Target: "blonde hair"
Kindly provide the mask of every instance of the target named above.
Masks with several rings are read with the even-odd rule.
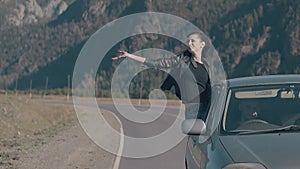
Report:
[[[206,39],[207,39],[205,34],[202,32],[193,32],[189,34],[188,34],[187,38],[188,37],[192,35],[197,35],[199,38],[200,39],[206,43]]]

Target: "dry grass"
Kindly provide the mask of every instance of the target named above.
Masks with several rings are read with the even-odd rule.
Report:
[[[58,105],[47,105],[42,103],[35,99],[30,99],[23,96],[0,96],[0,139],[6,138],[17,137],[23,137],[31,134],[35,134],[44,130],[55,126],[62,123],[72,120],[76,118],[72,107],[68,106]]]
[[[0,95],[0,168],[14,168],[14,161],[18,159],[20,154],[29,149],[35,147],[46,144],[47,138],[52,137],[64,128],[72,125],[76,121],[76,116],[74,112],[73,107],[69,106],[57,105],[52,105],[42,104],[39,99],[30,99],[26,96],[10,96]]]

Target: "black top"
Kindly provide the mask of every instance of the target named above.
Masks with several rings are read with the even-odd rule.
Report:
[[[207,84],[209,80],[209,76],[207,71],[203,64],[201,64],[197,62],[194,63],[189,65],[189,71],[190,69],[191,73],[187,72],[183,73],[182,77],[181,84],[183,87],[184,88],[183,95],[187,95],[185,97],[187,102],[191,102],[196,103],[202,102],[199,96],[202,93],[206,90]]]
[[[205,90],[207,81],[209,80],[208,74],[205,67],[204,66],[204,65],[197,62],[197,66],[196,67],[191,64],[190,64],[189,68],[193,74],[195,79],[196,84],[197,82],[199,92],[201,93]]]

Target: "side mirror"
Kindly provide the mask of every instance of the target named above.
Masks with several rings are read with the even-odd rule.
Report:
[[[205,133],[206,131],[206,125],[204,121],[200,119],[187,119],[182,122],[182,131],[184,134],[191,135],[200,135]]]

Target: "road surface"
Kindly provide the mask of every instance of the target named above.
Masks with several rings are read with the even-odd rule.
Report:
[[[126,111],[131,106],[127,105],[122,105],[123,107],[119,110],[111,103],[105,103],[98,102],[99,109],[104,109],[114,113],[118,117],[122,124],[123,128],[124,135],[134,138],[146,138],[156,136],[170,128],[176,119],[178,115],[179,111],[179,106],[166,107],[162,114],[156,119],[148,123],[140,123],[129,120],[122,115],[121,111]],[[186,140],[185,136],[180,142],[179,142],[167,151],[163,151],[156,155],[149,157],[141,158],[137,158],[125,157],[129,155],[122,156],[118,165],[119,169],[184,169],[184,160]],[[125,139],[124,146],[123,148],[128,150],[129,149],[133,149],[133,151],[139,151],[139,149],[135,149],[135,145],[133,145]],[[67,104],[72,105],[72,102],[56,101],[47,101],[47,103],[60,104]],[[148,107],[144,106],[135,106],[136,109],[142,113],[148,110]],[[144,145],[150,149],[159,143],[155,142],[151,142],[151,144]],[[169,140],[170,144],[175,144],[171,137]],[[92,106],[88,102],[83,106]],[[144,116],[151,116],[151,114],[146,114],[145,112]],[[126,114],[131,112],[125,112]],[[140,153],[143,154],[143,152]],[[147,152],[144,153],[147,154]]]
[[[139,123],[133,122],[127,119],[120,114],[113,104],[101,104],[100,102],[99,107],[110,111],[115,113],[118,117],[122,123],[124,131],[124,135],[129,136],[136,138],[145,138],[157,135],[166,130],[172,125],[176,118],[179,112],[179,107],[167,107],[159,118],[149,123]],[[181,142],[168,151],[158,155],[152,157],[144,158],[134,158],[122,157],[120,162],[119,169],[184,169],[184,156],[185,152],[186,138],[184,138]],[[142,112],[143,110],[147,110],[147,107],[141,106],[136,106],[136,108]],[[135,146],[129,144],[131,143],[126,143],[126,139],[124,144],[126,149],[126,145],[133,147]],[[169,144],[173,144],[171,139]],[[153,144],[158,144],[154,142],[153,142]],[[154,145],[152,145],[148,145],[150,147]],[[126,107],[123,108],[126,110]]]

